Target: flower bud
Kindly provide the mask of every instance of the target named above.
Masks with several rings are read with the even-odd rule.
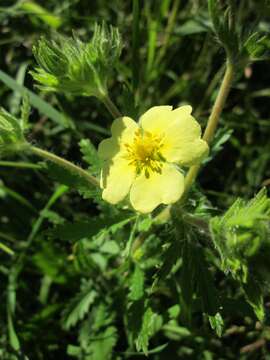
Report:
[[[120,55],[122,47],[118,30],[112,26],[108,28],[104,24],[95,26],[93,37],[87,44],[83,42],[75,36],[71,38],[56,34],[53,39],[47,40],[43,36],[33,48],[33,52],[39,66],[31,73],[34,79],[40,84],[40,88],[46,91],[55,91],[78,96],[92,96],[101,97],[107,93],[107,81]]]

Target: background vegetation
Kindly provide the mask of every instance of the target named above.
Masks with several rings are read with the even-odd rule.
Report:
[[[113,207],[103,202],[98,192],[87,189],[65,171],[24,153],[0,159],[0,359],[84,359],[98,360],[148,357],[152,359],[270,359],[268,342],[270,338],[269,317],[269,204],[264,191],[252,203],[246,204],[261,188],[270,184],[269,61],[265,55],[260,61],[239,63],[232,88],[223,113],[210,157],[206,162],[192,191],[183,216],[174,211],[171,221],[161,225],[153,224],[153,216],[138,216],[122,206]],[[109,81],[110,96],[122,112],[135,118],[153,105],[171,104],[175,107],[187,103],[193,106],[195,116],[204,128],[224,73],[225,53],[213,29],[205,0],[112,1],[63,0],[17,1],[1,0],[0,5],[0,104],[16,117],[20,117],[22,101],[26,93],[31,105],[27,136],[30,142],[64,157],[96,174],[100,165],[94,148],[109,132],[112,116],[97,98],[67,96],[57,93],[44,94],[37,89],[29,72],[37,65],[31,49],[42,34],[47,38],[56,31],[70,36],[73,30],[84,41],[91,39],[95,24],[103,21],[118,27],[124,46],[120,59]],[[270,30],[270,5],[268,0],[238,0],[237,5],[237,24],[244,35],[256,31],[266,35]],[[222,16],[226,17],[226,1],[220,1]],[[243,199],[228,213],[228,209],[239,197]],[[270,49],[270,41],[266,38],[262,46]],[[23,106],[23,112],[27,113],[27,100]]]

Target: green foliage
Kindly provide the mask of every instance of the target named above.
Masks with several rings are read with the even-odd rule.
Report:
[[[82,320],[89,310],[89,308],[93,303],[97,295],[96,291],[93,288],[93,283],[92,282],[88,283],[83,283],[80,292],[76,294],[75,298],[73,298],[65,309],[62,320],[63,326],[68,331],[70,328],[78,323],[78,321]]]
[[[20,84],[7,74],[0,69],[0,79],[7,87],[11,89],[15,92],[20,94],[21,96],[28,97],[31,105],[35,108],[39,110],[41,114],[49,118],[62,128],[66,128],[69,127],[73,128],[74,126],[70,119],[63,113],[58,111],[51,105],[42,99],[33,92],[24,86]]]
[[[99,157],[96,149],[89,139],[82,139],[79,144],[82,155],[83,160],[88,164],[88,169],[91,174],[94,174],[98,176],[102,167],[102,163],[100,158]]]
[[[238,199],[228,210],[222,217],[215,217],[211,219],[210,224],[214,242],[222,260],[222,267],[223,271],[230,271],[233,277],[242,283],[248,299],[254,308],[259,319],[263,318],[262,290],[264,285],[263,279],[269,278],[269,268],[265,259],[265,255],[269,250],[269,231],[270,209],[270,199],[268,199],[265,189],[262,189],[254,198],[248,202]]]
[[[136,341],[136,347],[138,351],[143,350],[146,356],[148,353],[149,340],[160,327],[161,325],[161,319],[158,315],[154,313],[150,307],[149,307],[145,310],[142,321],[142,325]]]
[[[270,201],[267,197],[265,189],[262,189],[255,197],[247,203],[239,198],[235,202],[222,217],[216,217],[210,220],[211,228],[214,236],[213,239],[222,259],[224,270],[230,270],[235,277],[240,279],[245,283],[247,272],[247,263],[249,259],[257,255],[268,244],[270,212]]]
[[[137,301],[141,299],[143,297],[144,293],[144,273],[137,264],[135,267],[135,268],[134,272],[132,276],[129,297],[132,301]]]
[[[0,19],[4,35],[1,39],[0,80],[1,105],[7,110],[0,110],[1,155],[9,155],[10,159],[0,162],[0,360],[68,360],[113,360],[145,358],[156,360],[173,359],[198,360],[229,359],[268,359],[270,270],[269,265],[269,199],[266,192],[270,180],[269,111],[269,63],[261,61],[269,58],[269,7],[264,0],[154,1],[133,1],[131,5],[122,1],[51,0],[40,2],[26,0],[10,5],[8,1],[1,2]],[[233,85],[207,158],[202,165],[196,182],[184,201],[171,207],[160,206],[154,213],[146,215],[134,214],[126,203],[115,207],[103,201],[100,189],[86,175],[99,179],[101,163],[96,150],[100,141],[109,135],[112,119],[100,100],[101,92],[110,89],[110,98],[118,104],[120,113],[136,119],[151,106],[192,104],[194,116],[204,128],[216,98],[224,71],[225,54],[237,67]],[[40,160],[16,144],[25,144],[25,131],[29,146],[48,150],[52,157]],[[30,51],[33,46],[39,67],[33,73],[41,88],[49,91],[37,95],[27,69],[33,69],[34,59]],[[61,154],[64,164],[50,163],[54,154]],[[101,19],[118,27],[94,26]],[[49,32],[61,28],[61,34],[77,33],[71,38]],[[119,33],[124,40],[125,48],[120,57],[121,43]]]
[[[94,33],[91,40],[86,43],[82,42],[79,38],[74,35],[72,39],[59,34],[55,34],[53,39],[49,40],[44,37],[41,38],[33,48],[33,52],[37,61],[39,66],[35,71],[31,73],[33,77],[40,85],[43,90],[61,92],[74,95],[94,96],[102,98],[107,92],[107,83],[120,55],[122,46],[118,30],[111,26],[108,29],[104,23],[101,25],[95,25]]]
[[[17,119],[15,118],[4,109],[0,108],[0,156],[21,150],[25,147],[28,147],[24,137],[24,129]]]
[[[215,32],[220,43],[225,49],[230,61],[237,63],[241,63],[242,61],[245,63],[269,59],[270,49],[270,42],[269,33],[264,33],[258,29],[256,22],[249,28],[243,24],[238,22],[238,20],[241,15],[238,10],[237,3],[235,0],[227,1],[228,6],[223,9],[221,7],[220,0],[208,0],[208,5],[209,13],[213,26]]]

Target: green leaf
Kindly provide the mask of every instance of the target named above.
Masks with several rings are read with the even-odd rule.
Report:
[[[99,332],[98,337],[92,341],[91,341],[90,345],[87,349],[87,353],[90,355],[87,358],[87,360],[108,360],[112,359],[113,353],[113,349],[116,345],[118,336],[117,335],[117,329],[113,326],[109,326],[105,331],[101,332]]]
[[[105,231],[114,233],[130,222],[135,218],[128,218],[124,215],[115,215],[117,216],[99,217],[95,217],[88,221],[80,221],[72,223],[70,222],[66,222],[57,226],[53,229],[49,231],[49,236],[53,238],[57,238],[66,241],[70,241],[75,242],[81,239],[86,238],[90,238],[98,233],[103,230]]]
[[[196,258],[196,273],[197,287],[198,295],[202,302],[202,308],[204,312],[210,315],[216,314],[218,310],[219,306],[218,301],[218,294],[216,289],[214,285],[214,280],[212,274],[208,268],[209,264],[207,263],[203,253],[199,251]]]
[[[12,316],[8,310],[8,329],[9,341],[11,346],[15,351],[19,351],[20,349],[20,342],[16,333],[13,322]]]
[[[188,20],[183,24],[176,29],[175,33],[183,36],[195,34],[205,32],[207,32],[209,28],[209,25],[202,20],[204,19],[197,18],[198,19],[194,18]]]
[[[215,331],[219,338],[220,337],[221,337],[223,333],[224,326],[224,322],[222,317],[220,313],[219,312],[212,316],[208,316],[211,327]]]
[[[157,286],[158,282],[167,278],[171,275],[171,272],[176,263],[180,258],[181,254],[180,243],[174,239],[173,241],[164,245],[163,248],[162,258],[162,262],[154,276],[154,280],[153,287]]]
[[[70,127],[74,127],[70,119],[55,109],[49,104],[43,100],[38,96],[24,86],[19,84],[12,78],[7,74],[0,69],[0,80],[7,86],[14,91],[18,92],[23,96],[28,96],[30,104],[35,108],[39,110],[41,114],[46,116],[57,124],[64,128]]]
[[[247,274],[247,270],[249,259],[255,256],[259,253],[262,248],[268,244],[268,237],[269,233],[268,222],[270,218],[270,199],[267,198],[266,190],[262,189],[250,202],[246,202],[238,198],[222,217],[213,217],[210,222],[210,226],[214,243],[222,259],[222,266],[225,271],[230,270],[235,278],[245,282]]]
[[[53,180],[58,182],[78,191],[81,196],[85,199],[94,198],[98,198],[98,194],[100,193],[100,189],[90,184],[87,180],[76,173],[71,171],[56,164],[55,163],[47,162],[46,167],[48,174]]]
[[[90,307],[94,302],[97,296],[97,292],[93,288],[93,282],[88,282],[90,283],[83,284],[81,290],[70,302],[65,309],[63,313],[62,322],[64,329],[67,330],[76,325],[79,321],[83,319],[86,314],[89,310]]]
[[[259,321],[263,321],[265,315],[264,306],[263,291],[262,286],[254,277],[250,276],[249,276],[246,284],[243,285],[243,289],[244,289],[247,301],[252,307]]]
[[[203,251],[201,247],[190,242],[186,242],[183,247],[182,254],[183,261],[181,271],[181,278],[180,282],[181,286],[181,291],[185,305],[190,314],[194,294],[196,293],[201,302],[202,311],[210,315],[215,315],[218,310],[218,298],[212,274],[208,268],[209,265],[206,260]]]
[[[4,109],[0,107],[0,155],[5,155],[14,153],[25,150],[29,146],[24,137],[24,130],[18,120],[10,114]]]
[[[130,289],[129,296],[130,300],[136,301],[142,298],[144,294],[144,273],[137,263],[135,266],[135,267],[131,280],[130,285]]]
[[[30,18],[38,18],[43,22],[48,25],[52,28],[56,29],[60,27],[62,24],[62,20],[59,16],[55,15],[47,10],[47,9],[36,3],[32,0],[23,0],[25,1],[19,3],[19,8],[20,8],[25,11],[26,14],[29,14]]]
[[[143,315],[142,326],[137,339],[136,341],[136,345],[137,351],[138,351],[142,350],[146,356],[148,355],[148,351],[149,341],[150,339],[161,326],[162,322],[161,318],[155,313],[154,313],[150,307],[148,307]]]
[[[270,35],[268,34],[264,34],[260,32],[254,32],[248,37],[243,45],[243,49],[242,51],[247,53],[247,57],[248,56],[250,61],[254,61],[267,60],[270,58]]]
[[[51,278],[55,282],[59,284],[65,283],[67,279],[67,273],[65,269],[68,265],[65,254],[60,255],[61,253],[60,249],[55,245],[48,243],[43,243],[42,250],[33,255],[33,260],[34,264],[39,268],[41,272]]]
[[[99,157],[96,149],[89,139],[82,139],[79,144],[80,145],[80,149],[83,156],[83,160],[90,166],[88,168],[92,175],[93,174],[99,174],[102,167],[102,163],[100,158]]]

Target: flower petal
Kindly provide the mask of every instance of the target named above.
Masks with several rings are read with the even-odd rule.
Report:
[[[171,123],[164,132],[163,145],[161,152],[165,159],[170,162],[179,163],[180,165],[189,166],[200,162],[203,157],[206,156],[209,150],[208,145],[205,141],[201,139],[201,128],[198,122],[187,112],[182,112],[181,107],[171,112]]]
[[[102,198],[112,204],[115,204],[123,200],[129,191],[136,174],[136,170],[134,166],[130,165],[127,160],[122,158],[118,155],[113,161],[108,161],[105,165],[102,170],[101,179],[101,188],[103,188]]]
[[[112,137],[104,140],[99,144],[98,151],[100,158],[104,160],[113,158],[116,155],[122,150],[124,149],[124,144],[129,143],[133,141],[135,131],[138,129],[138,125],[135,121],[128,117],[124,116],[125,117],[118,118],[114,120],[111,127]]]
[[[164,132],[163,131],[168,125],[169,117],[172,110],[172,106],[156,106],[151,108],[147,111],[140,117],[139,122],[143,129],[143,130],[151,132],[152,134],[156,134],[160,135]]]
[[[132,141],[134,136],[135,131],[138,129],[138,125],[132,118],[125,116],[114,120],[111,127],[112,137],[118,139],[118,141],[122,141],[127,142]]]
[[[155,209],[160,203],[166,204],[170,204],[178,201],[183,193],[184,189],[184,176],[171,164],[167,164],[165,163],[162,168],[162,173],[152,172],[149,178],[146,178],[144,172],[138,177],[136,178],[131,187],[130,194],[130,201],[135,210],[144,213],[148,213]]]
[[[106,160],[112,158],[119,152],[120,148],[120,147],[116,139],[112,138],[107,138],[109,139],[102,140],[99,145],[98,148],[98,153],[99,157],[103,160]]]

